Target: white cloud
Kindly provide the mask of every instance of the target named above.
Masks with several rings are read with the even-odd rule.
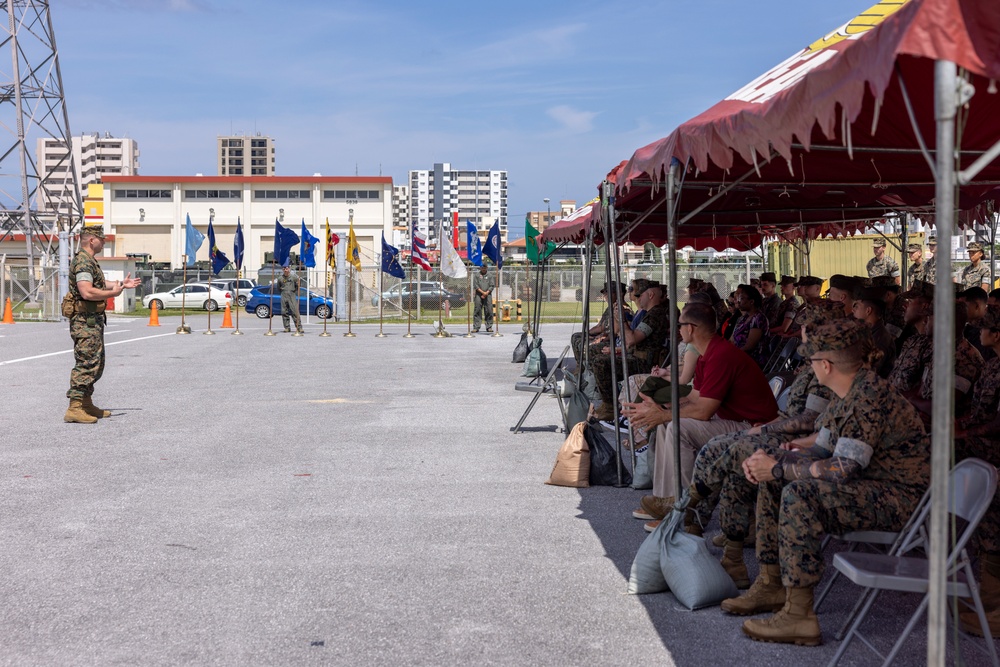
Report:
[[[547,114],[556,121],[569,133],[578,134],[589,132],[593,129],[593,120],[598,114],[597,112],[579,111],[567,105],[558,105],[547,110]]]

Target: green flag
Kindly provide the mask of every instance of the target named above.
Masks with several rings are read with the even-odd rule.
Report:
[[[526,253],[530,262],[537,265],[540,261],[538,244],[536,240],[540,233],[526,219],[525,223]],[[546,259],[553,253],[556,247],[556,243],[549,241],[545,246],[541,259]]]

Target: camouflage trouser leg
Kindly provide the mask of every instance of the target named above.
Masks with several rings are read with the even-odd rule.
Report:
[[[981,553],[1000,555],[1000,493],[996,493],[993,498],[991,503],[976,530],[976,535]],[[956,442],[956,455],[959,460],[972,457],[979,458],[995,466],[1000,464],[1000,441],[977,437],[970,437]]]
[[[900,530],[911,515],[922,495],[922,489],[870,480],[860,480],[838,484],[816,479],[791,481],[781,494],[778,524],[778,553],[781,565],[783,586],[795,588],[813,587],[818,584],[822,576],[824,561],[821,546],[824,534],[838,534],[860,530]],[[760,528],[758,523],[758,552],[761,539]],[[761,484],[761,497],[764,488],[772,485]]]
[[[764,450],[766,454],[780,459],[781,444],[786,440],[786,436],[762,434],[753,436],[744,435],[725,452],[720,462],[727,472],[722,482],[719,506],[719,519],[722,532],[731,539],[738,540],[745,539],[756,511],[757,502],[758,485],[750,483],[746,478],[742,468],[743,461],[758,450]],[[787,435],[787,440],[793,439]]]
[[[71,372],[70,386],[66,396],[72,400],[77,400],[93,395],[94,385],[102,376],[105,365],[105,360],[103,315],[97,315],[97,323],[93,326],[88,326],[86,317],[74,316],[70,322],[70,331],[74,344],[75,365]]]
[[[301,330],[301,322],[298,305],[298,299],[293,296],[288,296],[282,295],[281,300],[282,322],[285,329],[290,329],[290,319],[294,320],[297,330]]]
[[[609,402],[613,399],[611,359],[610,354],[596,354],[591,357],[591,368],[603,402]],[[644,362],[632,356],[626,356],[626,363],[630,374],[648,374],[649,366]],[[617,380],[621,382],[624,378],[621,366],[621,359],[616,356],[617,369],[616,367]]]

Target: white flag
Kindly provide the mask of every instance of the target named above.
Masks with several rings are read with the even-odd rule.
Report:
[[[449,277],[457,279],[465,278],[468,274],[464,263],[452,245],[446,240],[442,238],[441,251],[440,267],[443,274]]]

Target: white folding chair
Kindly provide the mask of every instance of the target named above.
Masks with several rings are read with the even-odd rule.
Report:
[[[928,562],[925,558],[852,552],[835,554],[833,563],[835,568],[856,584],[873,590],[830,663],[831,667],[837,665],[855,636],[884,660],[883,667],[893,661],[925,611],[929,601]],[[982,628],[988,627],[973,570],[965,547],[993,499],[997,485],[997,472],[995,467],[979,459],[970,458],[959,462],[951,472],[949,488],[949,524],[953,525],[956,520],[964,521],[966,525],[950,538],[954,541],[948,552],[946,594],[951,597],[971,598]],[[884,656],[858,631],[882,590],[923,594],[923,598],[888,655]],[[931,503],[929,499],[903,538],[899,551],[906,553],[912,545],[925,541],[929,528]],[[994,666],[1000,666],[993,638],[987,637],[985,643],[986,651]]]

